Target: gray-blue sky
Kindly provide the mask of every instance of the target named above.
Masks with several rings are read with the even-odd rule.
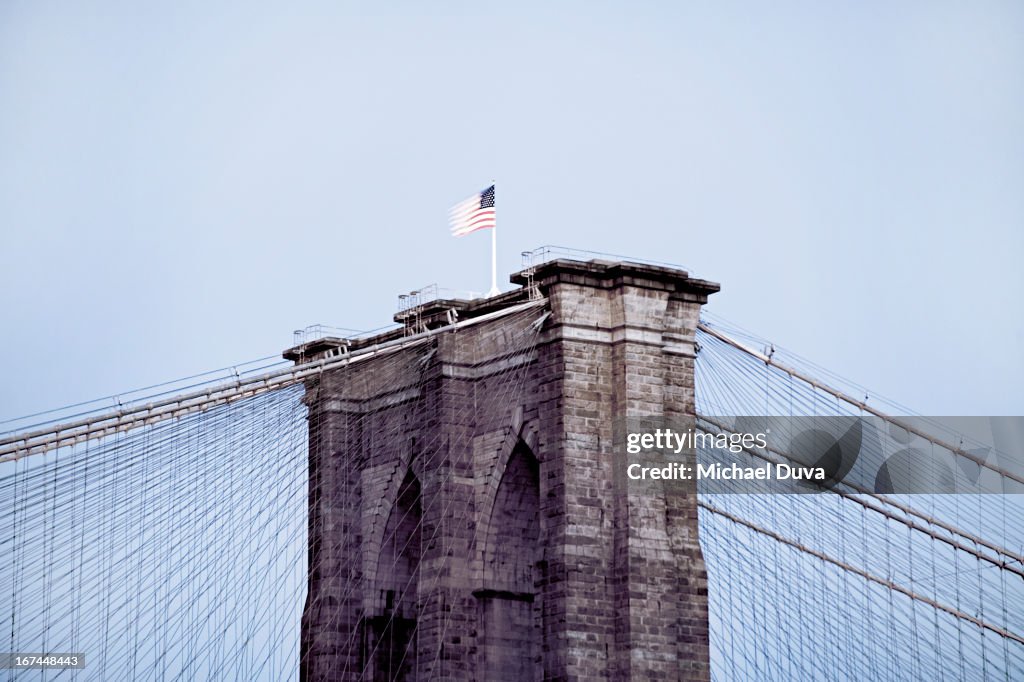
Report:
[[[423,3],[4,3],[0,9],[0,417],[16,416],[271,354],[290,344],[290,330],[316,322],[367,329],[389,322],[398,293],[432,282],[457,289],[486,289],[489,263],[487,235],[450,239],[445,223],[448,206],[497,179],[502,274],[519,268],[519,251],[551,243],[682,263],[723,285],[712,310],[924,414],[1024,414],[1024,326],[1018,301],[1024,291],[1024,6],[1014,2],[800,3]]]

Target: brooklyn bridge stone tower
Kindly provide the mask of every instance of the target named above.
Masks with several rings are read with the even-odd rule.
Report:
[[[300,361],[351,354],[351,362],[307,382],[310,448],[308,597],[302,620],[301,678],[305,680],[709,680],[706,572],[698,542],[696,490],[673,488],[671,495],[633,488],[619,463],[625,418],[685,417],[694,413],[695,332],[701,306],[719,287],[676,269],[622,262],[555,260],[513,275],[520,288],[488,299],[434,301],[406,309],[396,317],[405,327],[361,341],[325,338],[287,350],[286,357]]]

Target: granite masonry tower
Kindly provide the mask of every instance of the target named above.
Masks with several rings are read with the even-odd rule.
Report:
[[[284,356],[297,362],[330,360],[330,367],[306,383],[310,446],[308,596],[301,625],[301,678],[305,680],[710,680],[706,575],[698,539],[695,489],[657,495],[631,486],[619,461],[625,418],[665,417],[683,419],[694,414],[695,332],[701,306],[719,287],[676,269],[624,262],[553,260],[512,276],[519,289],[486,299],[432,301],[407,308],[395,318],[405,327],[367,339],[324,338],[291,348]]]

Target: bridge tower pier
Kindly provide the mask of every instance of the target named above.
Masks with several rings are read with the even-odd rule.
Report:
[[[299,362],[348,353],[352,362],[307,382],[310,449],[308,597],[302,621],[302,680],[710,680],[706,575],[698,539],[696,492],[693,488],[661,495],[629,485],[622,460],[626,418],[684,418],[694,413],[695,333],[701,306],[719,287],[676,269],[631,263],[555,260],[511,277],[523,288],[480,301],[440,300],[400,316],[416,326],[352,343],[325,338],[287,350],[284,356]]]

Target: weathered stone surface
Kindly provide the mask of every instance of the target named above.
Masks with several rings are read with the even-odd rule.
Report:
[[[325,373],[307,385],[310,410],[309,594],[302,622],[302,679],[309,680],[404,679],[499,680],[709,680],[706,572],[697,538],[696,491],[662,496],[632,487],[613,458],[625,417],[692,415],[694,338],[700,305],[719,287],[671,269],[625,263],[556,261],[538,267],[532,276],[551,313],[536,330],[542,308],[435,333],[430,342]],[[485,301],[455,302],[462,321],[529,300],[525,289]],[[285,356],[304,361],[343,346],[341,342],[290,349]],[[447,321],[444,306],[434,305],[417,317],[418,324],[435,330]]]

